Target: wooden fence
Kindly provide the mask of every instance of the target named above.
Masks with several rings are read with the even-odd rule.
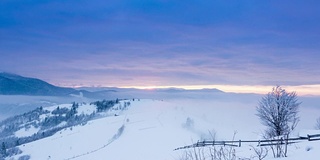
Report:
[[[288,144],[297,143],[304,140],[313,141],[320,140],[320,134],[316,134],[312,135],[307,135],[307,137],[290,138],[286,139],[281,138],[277,139],[261,140],[243,140],[233,141],[235,140],[227,141],[198,141],[198,142],[191,145],[180,147],[173,150],[176,150],[191,148],[199,147],[212,146],[224,146],[241,147],[242,143],[258,143],[257,146],[264,146],[277,145],[281,145]]]

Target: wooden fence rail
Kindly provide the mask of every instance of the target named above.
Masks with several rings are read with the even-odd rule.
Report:
[[[261,146],[280,145],[296,143],[303,140],[313,141],[320,140],[320,134],[316,134],[314,135],[307,135],[307,137],[290,138],[286,139],[281,138],[279,139],[260,140],[243,140],[233,141],[235,140],[227,141],[198,141],[198,142],[191,145],[180,147],[173,150],[176,150],[191,148],[199,147],[212,146],[224,146],[241,147],[242,143],[258,143],[257,147],[258,146]]]

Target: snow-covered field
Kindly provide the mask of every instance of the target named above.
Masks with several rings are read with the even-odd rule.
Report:
[[[23,153],[14,157],[17,160],[19,156],[26,155],[30,155],[31,159],[40,160],[50,159],[54,160],[67,159],[86,160],[90,159],[97,160],[103,159],[122,160],[179,160],[185,151],[183,150],[174,151],[174,149],[180,147],[191,144],[199,140],[210,139],[212,133],[216,133],[216,140],[232,140],[234,132],[237,132],[235,140],[252,140],[259,139],[264,129],[256,115],[255,107],[259,100],[256,96],[249,95],[218,97],[220,96],[209,97],[205,95],[190,98],[142,99],[128,100],[131,104],[128,109],[102,118],[89,121],[86,125],[80,125],[65,129],[49,137],[19,146]],[[289,145],[288,157],[282,159],[295,160],[307,159],[310,160],[317,160],[320,156],[320,141],[304,142]],[[320,103],[310,103],[306,102],[301,104],[299,116],[301,120],[292,136],[298,136],[300,131],[313,130],[317,119],[320,115]],[[236,154],[241,157],[249,157],[255,154],[246,143],[240,148],[236,147]],[[89,105],[84,105],[85,107],[78,109],[87,114],[94,111]],[[271,151],[266,159],[272,159]],[[15,134],[23,135],[22,130]],[[31,128],[30,132],[35,130]]]

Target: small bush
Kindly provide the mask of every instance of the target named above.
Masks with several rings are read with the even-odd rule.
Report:
[[[307,146],[306,149],[306,151],[309,151],[313,149],[311,146]]]
[[[193,129],[194,127],[194,120],[189,117],[187,118],[185,123],[183,123],[183,127],[189,129]]]

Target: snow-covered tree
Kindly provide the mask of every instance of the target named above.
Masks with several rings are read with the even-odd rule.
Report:
[[[2,142],[1,149],[1,153],[3,156],[4,158],[6,155],[6,146],[4,142]]]
[[[296,126],[299,120],[298,113],[299,105],[301,104],[297,99],[297,94],[294,92],[287,92],[279,86],[277,86],[272,89],[272,92],[269,93],[261,99],[257,108],[257,115],[260,119],[262,124],[266,126],[267,130],[265,131],[265,135],[267,139],[273,138],[271,139],[277,138],[275,139],[282,140],[288,138],[290,133]],[[287,148],[286,144],[284,149],[281,144],[285,142],[279,142],[275,148],[271,148],[274,152],[274,156],[277,157],[286,156]]]

